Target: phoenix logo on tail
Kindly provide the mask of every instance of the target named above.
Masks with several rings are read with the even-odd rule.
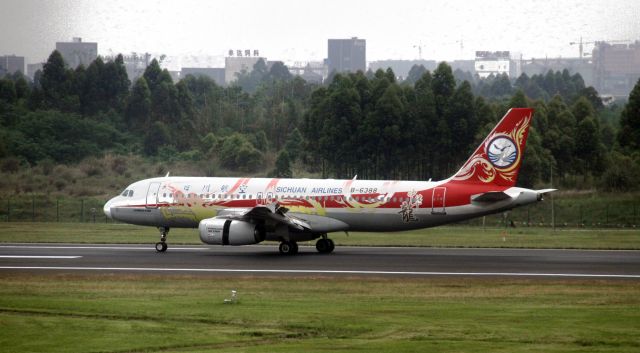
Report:
[[[453,180],[460,181],[482,183],[491,183],[503,186],[515,186],[527,138],[533,110],[524,108],[514,108],[509,111],[482,143],[453,178]]]

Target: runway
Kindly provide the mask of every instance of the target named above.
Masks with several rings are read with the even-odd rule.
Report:
[[[313,247],[301,246],[297,256],[284,256],[278,253],[276,244],[269,246],[262,245],[234,247],[228,246],[190,246],[170,245],[167,253],[156,253],[153,244],[137,245],[57,244],[0,244],[0,273],[45,272],[89,272],[158,274],[162,273],[236,276],[243,275],[294,276],[298,275],[343,276],[403,276],[407,277],[456,276],[553,278],[615,278],[640,280],[640,251],[525,249],[447,248],[375,247],[337,247],[333,254],[318,254]]]

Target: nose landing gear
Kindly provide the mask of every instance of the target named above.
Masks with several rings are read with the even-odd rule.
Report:
[[[164,252],[166,251],[168,247],[166,242],[166,238],[169,231],[169,227],[157,227],[160,232],[161,237],[160,238],[160,242],[156,243],[155,246],[157,252]]]

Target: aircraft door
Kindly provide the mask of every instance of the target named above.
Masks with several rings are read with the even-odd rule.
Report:
[[[264,193],[261,192],[257,193],[256,200],[258,205],[263,205],[265,204],[265,200],[263,198],[263,194]]]
[[[446,213],[445,205],[446,187],[437,187],[433,189],[432,200],[432,214],[437,215],[445,215]]]
[[[146,208],[158,208],[158,195],[161,182],[153,182],[149,184],[149,186],[148,191],[146,197]]]

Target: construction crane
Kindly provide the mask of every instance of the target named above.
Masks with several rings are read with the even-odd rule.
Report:
[[[583,38],[581,37],[579,42],[571,42],[568,44],[573,45],[579,45],[579,57],[582,58],[586,55],[583,51],[583,46],[585,45],[592,44],[596,44],[600,42],[609,43],[627,43],[631,41],[627,40],[611,40],[595,41],[591,41],[583,42]]]
[[[413,45],[413,48],[418,48],[419,58],[419,60],[422,60],[422,50],[423,46],[421,42],[419,44]]]

